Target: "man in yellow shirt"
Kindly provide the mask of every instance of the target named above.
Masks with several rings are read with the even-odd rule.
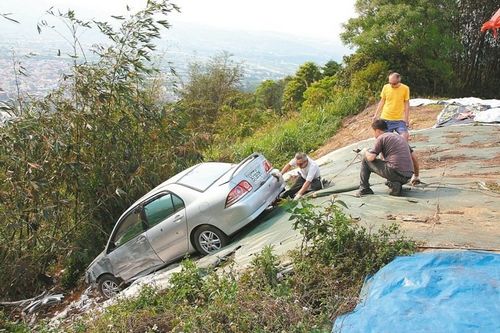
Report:
[[[391,73],[389,76],[389,83],[384,86],[381,93],[381,99],[378,105],[373,118],[373,122],[378,119],[378,115],[382,109],[382,112],[379,118],[386,122],[388,127],[388,132],[396,132],[402,136],[408,141],[409,137],[408,129],[409,123],[409,100],[410,94],[409,87],[401,83],[401,76],[397,73]]]

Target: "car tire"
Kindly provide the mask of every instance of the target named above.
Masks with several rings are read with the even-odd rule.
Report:
[[[105,298],[108,299],[114,296],[121,290],[120,286],[120,282],[117,278],[110,274],[105,274],[99,278],[98,281],[98,290],[101,295]]]
[[[213,226],[207,225],[203,225],[196,229],[194,233],[194,245],[198,252],[204,255],[212,253],[218,250],[228,244],[229,238],[222,231],[217,228]]]

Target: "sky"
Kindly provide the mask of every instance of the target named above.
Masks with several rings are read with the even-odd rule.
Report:
[[[176,0],[171,1],[181,7],[181,12],[170,15],[170,21],[175,29],[175,22],[194,23],[218,28],[253,31],[268,31],[321,40],[338,41],[341,30],[341,25],[354,15],[354,0],[335,1],[323,0],[223,0]],[[21,22],[24,27],[28,26],[35,31],[36,22],[43,18],[44,11],[51,7],[63,10],[70,8],[75,10],[80,17],[87,19],[94,18],[103,19],[110,15],[124,14],[126,4],[135,10],[143,7],[146,0],[0,0],[0,13],[12,13],[12,17]],[[0,37],[2,31],[11,33],[22,30],[19,26],[10,23],[0,18]]]

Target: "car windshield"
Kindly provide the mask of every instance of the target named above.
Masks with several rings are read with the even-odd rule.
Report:
[[[195,168],[178,180],[177,183],[183,185],[190,187],[201,192],[203,192],[208,189],[211,185],[228,171],[233,165],[226,163],[222,163],[210,162],[200,164]]]

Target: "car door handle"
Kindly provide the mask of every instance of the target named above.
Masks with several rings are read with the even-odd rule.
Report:
[[[183,220],[183,216],[181,215],[178,215],[174,216],[173,224],[174,223],[178,223],[182,221]]]
[[[142,235],[137,238],[137,243],[141,243],[146,241],[146,237]]]

